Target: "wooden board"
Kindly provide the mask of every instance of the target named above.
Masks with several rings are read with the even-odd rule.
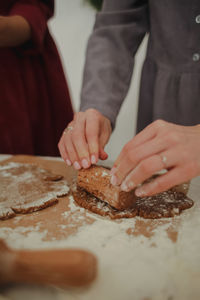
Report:
[[[86,217],[85,211],[82,213],[83,218],[78,218],[77,220],[73,218],[73,212],[71,212],[71,217],[65,218],[64,214],[67,212],[70,212],[69,203],[70,192],[67,196],[60,198],[58,203],[52,206],[36,212],[28,214],[20,215],[14,218],[2,221],[0,221],[0,227],[7,227],[13,229],[20,227],[30,228],[30,227],[39,225],[41,233],[45,229],[48,233],[45,238],[50,241],[50,240],[61,239],[65,238],[77,231],[79,227],[86,223],[89,224],[93,222],[92,218]],[[0,163],[3,164],[10,162],[14,162],[35,164],[56,174],[63,175],[69,187],[73,184],[72,183],[76,178],[76,173],[72,167],[68,167],[64,162],[57,160],[47,159],[39,157],[21,155],[17,155]],[[65,227],[65,230],[61,229]]]
[[[39,226],[39,231],[41,232],[48,231],[45,237],[45,241],[58,240],[66,239],[67,237],[76,233],[80,227],[88,224],[92,224],[95,220],[96,215],[92,213],[88,216],[87,210],[81,209],[77,219],[69,205],[69,198],[71,194],[70,191],[67,196],[60,198],[58,203],[52,206],[36,212],[19,216],[8,220],[0,221],[0,229],[7,227],[13,229],[21,227],[28,228]],[[17,155],[0,163],[3,164],[10,162],[15,162],[35,164],[56,174],[63,175],[69,187],[71,187],[72,183],[76,180],[77,172],[72,167],[68,167],[65,162],[55,158],[55,160],[46,158],[23,155]],[[179,223],[179,221],[171,219],[146,220],[138,218],[134,228],[129,228],[127,234],[136,236],[141,235],[150,238],[154,230],[161,225],[168,224],[167,234],[172,241],[175,242],[177,238]],[[117,221],[122,223],[123,219]]]
[[[90,213],[82,208],[77,207],[70,195],[60,199],[58,204],[43,210],[26,215],[20,215],[12,219],[0,222],[0,237],[6,240],[10,246],[17,248],[27,248],[31,249],[42,248],[61,248],[76,247],[89,250],[97,256],[99,264],[99,274],[95,283],[88,289],[84,291],[74,290],[67,291],[63,294],[58,291],[52,296],[52,289],[46,297],[41,292],[38,297],[42,299],[57,299],[98,300],[107,299],[111,300],[132,299],[138,300],[169,299],[184,300],[189,299],[198,300],[200,292],[200,261],[199,257],[200,241],[199,237],[200,225],[200,178],[191,182],[189,195],[195,202],[194,207],[185,211],[179,216],[167,219],[147,220],[138,217],[131,219],[112,220]],[[17,162],[34,163],[55,173],[63,174],[70,186],[76,177],[76,172],[71,168],[67,167],[65,163],[57,159],[53,160],[28,156],[15,156],[8,160]],[[35,299],[35,288],[25,287],[26,295],[30,300]],[[19,297],[14,298],[12,289],[10,299],[22,299],[18,285],[14,291],[19,293]],[[10,295],[8,290],[5,295]]]

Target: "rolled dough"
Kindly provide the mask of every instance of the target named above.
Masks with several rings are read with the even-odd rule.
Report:
[[[113,219],[126,218],[130,218],[138,216],[148,219],[156,219],[163,218],[172,217],[181,213],[181,211],[189,208],[193,206],[194,202],[189,198],[182,192],[180,192],[175,188],[151,197],[137,198],[136,202],[132,208],[121,211],[114,208],[107,203],[86,192],[85,190],[77,186],[76,190],[73,191],[73,195],[75,200],[80,206],[85,208],[89,210],[102,216],[107,216]]]
[[[8,219],[14,216],[19,213],[28,213],[39,210],[46,207],[50,206],[58,202],[58,197],[61,197],[67,194],[69,190],[66,180],[64,180],[62,176],[53,174],[52,173],[33,164],[19,163],[11,162],[0,166],[0,220]]]

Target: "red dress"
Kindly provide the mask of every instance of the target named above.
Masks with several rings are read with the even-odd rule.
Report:
[[[73,117],[73,112],[68,89],[64,74],[56,47],[47,27],[47,20],[53,15],[54,4],[54,0],[2,0],[0,3],[0,15],[19,15],[24,17],[31,26],[32,34],[31,40],[19,47],[11,48],[0,48],[0,153],[46,155],[52,156],[59,155],[57,144],[63,130]]]

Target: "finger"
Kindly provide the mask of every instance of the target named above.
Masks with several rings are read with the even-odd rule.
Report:
[[[64,141],[64,137],[62,136],[58,144],[59,151],[62,158],[67,164],[69,166],[71,166],[72,163],[71,162],[68,155],[67,151],[65,147]]]
[[[91,114],[88,114],[87,120],[86,123],[86,138],[89,150],[90,156],[90,161],[92,164],[96,164],[98,162],[99,156],[99,123],[95,115]]]
[[[168,145],[165,139],[162,140],[162,139],[158,137],[156,138],[151,140],[135,148],[133,147],[131,142],[126,145],[125,146],[122,151],[123,155],[117,166],[115,166],[114,172],[114,174],[112,169],[111,171],[111,183],[115,185],[120,185],[122,182],[130,172],[131,170],[135,169],[138,164],[142,161],[152,156],[162,152],[168,147]]]
[[[154,155],[144,160],[136,166],[136,168],[131,171],[126,177],[123,181],[121,185],[121,190],[128,192],[129,191],[135,188],[153,175],[157,172],[165,168],[164,167],[164,166],[161,156],[158,155]]]
[[[58,144],[58,148],[60,152],[60,154],[64,161],[67,162],[68,165],[71,166],[71,160],[70,162],[69,158],[65,145],[65,136],[68,132],[67,128],[69,127],[73,128],[73,121],[69,123],[68,123],[67,127],[64,129],[61,137]]]
[[[76,122],[74,128],[71,132],[71,136],[73,145],[75,150],[77,154],[78,160],[80,163],[81,167],[86,168],[87,168],[91,165],[90,161],[88,145],[86,140],[85,133],[85,122],[86,124],[85,118],[83,115],[79,115],[79,119]]]
[[[191,179],[190,175],[187,171],[187,167],[183,167],[179,166],[181,167],[175,167],[170,170],[165,174],[159,176],[151,182],[143,185],[142,186],[137,188],[135,192],[136,196],[141,197],[149,196],[163,192],[171,188],[176,185],[178,185]]]
[[[131,140],[131,144],[133,148],[135,148],[155,138],[159,130],[165,128],[168,123],[162,120],[157,120],[149,125],[139,133]],[[116,168],[122,159],[125,153],[121,152],[114,164],[114,168]]]
[[[162,170],[168,170],[172,168],[173,167],[180,167],[184,162],[185,164],[186,160],[183,156],[182,153],[182,148],[183,147],[179,146],[169,150],[159,153],[148,158],[142,161],[128,174],[124,180],[121,185],[121,189],[125,191],[128,191],[136,187],[143,182],[151,177],[156,173],[157,173]]]
[[[67,155],[67,158],[76,170],[82,169],[81,168],[81,164],[79,160],[79,158],[76,152],[76,150],[73,144],[71,135],[72,135],[71,131],[67,133],[64,137],[64,142]]]
[[[65,142],[66,137],[65,134],[66,136],[69,132],[68,128],[73,128],[74,124],[74,121],[71,121],[64,130],[61,137],[59,142],[58,145],[58,146],[61,156],[65,162],[66,162],[68,166],[71,166],[72,164],[72,162],[71,162],[65,146],[66,140]]]

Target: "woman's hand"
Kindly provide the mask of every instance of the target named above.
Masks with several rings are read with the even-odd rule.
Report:
[[[90,167],[92,164],[96,164],[99,158],[103,160],[107,159],[108,155],[104,150],[104,148],[108,141],[111,134],[111,125],[110,121],[99,112],[94,109],[89,109],[84,112],[80,112],[76,113],[73,120],[64,131],[58,145],[61,156],[68,165],[73,165],[75,169],[86,168]]]
[[[21,16],[0,16],[0,47],[15,47],[20,45],[27,41],[31,38],[31,29],[29,24],[26,20],[26,19]]]
[[[157,120],[148,126],[124,146],[111,171],[111,183],[115,185],[120,185],[122,190],[127,191],[136,188],[135,194],[138,196],[148,196],[162,192],[178,184],[180,184],[189,180],[200,174],[200,126],[183,126],[177,125],[160,120]],[[143,182],[157,172],[162,170],[167,169],[167,172],[153,180],[152,182],[140,186]]]

